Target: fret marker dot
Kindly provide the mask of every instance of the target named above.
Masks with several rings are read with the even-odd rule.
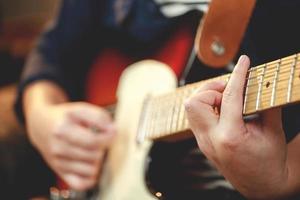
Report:
[[[268,88],[270,86],[270,82],[268,81],[266,84],[266,88]]]

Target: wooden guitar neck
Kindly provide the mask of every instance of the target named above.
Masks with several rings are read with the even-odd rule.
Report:
[[[248,72],[247,81],[245,86],[243,114],[248,115],[260,112],[270,108],[282,106],[300,101],[300,69],[299,54],[293,55],[251,68]],[[145,101],[142,115],[139,127],[138,136],[139,139],[148,139],[155,140],[171,136],[173,137],[178,136],[179,133],[184,133],[185,136],[189,136],[186,133],[189,129],[188,121],[185,112],[183,103],[188,98],[200,87],[203,83],[219,79],[227,81],[229,80],[231,74],[227,74],[218,77],[190,84],[179,88],[173,92],[162,95],[147,98]]]

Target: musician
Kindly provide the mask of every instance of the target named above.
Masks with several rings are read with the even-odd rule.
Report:
[[[116,135],[116,129],[112,118],[105,109],[83,102],[85,76],[96,52],[105,44],[110,43],[126,49],[133,54],[144,53],[148,51],[163,38],[167,38],[182,22],[181,18],[189,18],[191,24],[197,24],[200,16],[206,11],[209,1],[197,0],[188,3],[179,0],[170,2],[161,0],[109,0],[105,1],[93,0],[88,1],[70,0],[64,0],[57,18],[53,21],[48,29],[41,37],[35,49],[31,54],[28,59],[20,86],[19,97],[16,106],[18,115],[26,124],[29,139],[38,150],[49,166],[72,188],[78,190],[87,190],[97,183],[99,171],[102,165],[104,154]],[[244,199],[235,189],[250,198],[270,198],[288,195],[298,190],[295,179],[287,179],[295,182],[284,182],[287,174],[296,175],[297,171],[294,165],[289,172],[285,171],[287,162],[297,161],[292,152],[297,152],[297,136],[289,145],[285,145],[278,109],[265,113],[268,117],[272,115],[265,127],[276,122],[276,127],[269,130],[267,135],[274,135],[273,130],[277,133],[264,149],[264,140],[251,146],[253,139],[247,141],[249,145],[241,146],[238,140],[233,144],[241,149],[234,151],[224,150],[224,159],[221,154],[216,154],[208,148],[216,148],[213,143],[204,150],[205,141],[199,139],[204,134],[208,135],[199,124],[199,118],[205,115],[199,114],[198,101],[208,89],[221,96],[224,89],[234,91],[228,95],[232,100],[228,99],[227,110],[236,110],[234,118],[224,116],[224,123],[228,129],[237,127],[233,140],[247,129],[242,129],[244,124],[239,113],[241,106],[240,97],[242,93],[241,88],[235,85],[243,82],[249,61],[243,56],[236,69],[239,73],[232,77],[230,84],[226,86],[222,83],[215,83],[200,89],[199,94],[187,102],[186,106],[196,138],[201,149],[207,157],[230,182],[226,182],[210,163],[208,171],[214,174],[201,179],[204,173],[194,174],[189,172],[189,177],[195,177],[196,181],[193,195],[188,195],[177,190],[170,194],[170,199],[183,198],[193,199],[194,194],[205,194],[208,199]],[[241,52],[250,55],[253,60],[253,65],[287,55],[298,48],[290,39],[297,35],[295,30],[289,33],[289,39],[284,47],[282,40],[277,43],[281,46],[277,50],[271,42],[279,38],[283,28],[272,31],[272,35],[265,34],[271,32],[272,28],[262,27],[263,23],[276,24],[283,20],[278,17],[268,15],[281,10],[293,10],[298,4],[292,1],[278,2],[272,1],[259,1],[244,43]],[[293,138],[299,130],[295,120],[289,121],[289,138]],[[285,19],[297,18],[297,12],[289,12]],[[202,156],[199,163],[203,163],[207,160]],[[185,188],[185,181],[181,181],[182,188]],[[227,159],[233,154],[235,159]],[[213,69],[214,74],[221,73]],[[266,160],[273,162],[266,165]],[[234,88],[240,89],[236,94]],[[288,24],[282,24],[285,29]],[[198,167],[195,162],[193,168]],[[218,191],[219,196],[213,191]],[[273,175],[276,180],[272,180]]]

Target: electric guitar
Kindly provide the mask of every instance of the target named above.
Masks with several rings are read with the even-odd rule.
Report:
[[[150,191],[145,180],[145,172],[148,161],[148,153],[156,140],[176,141],[192,137],[184,110],[183,103],[201,84],[212,79],[202,81],[182,87],[176,89],[177,85],[177,78],[182,71],[193,42],[193,38],[187,30],[182,33],[171,37],[170,42],[155,55],[151,55],[152,60],[146,60],[130,65],[136,59],[131,59],[114,50],[106,51],[97,62],[99,66],[110,66],[105,68],[101,67],[92,68],[86,87],[86,95],[89,102],[99,105],[106,105],[117,101],[115,116],[118,134],[115,141],[108,152],[107,157],[99,182],[99,191],[93,198],[104,200],[154,200],[165,195],[160,191]],[[299,54],[291,56],[258,66],[250,69],[245,87],[244,114],[248,115],[266,110],[270,108],[300,102],[300,71]],[[227,74],[213,79],[228,80],[231,74]],[[97,74],[106,74],[110,74],[100,78]],[[113,92],[117,89],[117,98]]]
[[[176,89],[177,83],[177,79],[176,75],[172,69],[164,63],[153,60],[144,60],[131,65],[124,70],[120,79],[117,91],[117,97],[118,101],[115,113],[115,118],[118,134],[113,144],[109,150],[99,184],[99,192],[95,198],[109,200],[154,200],[164,195],[159,191],[152,193],[148,190],[145,180],[145,171],[147,167],[148,155],[154,141],[161,140],[171,141],[184,139],[192,136],[184,109],[183,102],[192,95],[195,90],[200,87],[203,83],[217,79],[229,80],[230,74],[223,75],[218,77],[190,84]],[[243,114],[246,116],[272,108],[300,102],[300,54],[296,54],[261,65],[249,69],[245,88]]]
[[[128,53],[127,48],[117,47],[113,45],[109,45],[101,50],[95,59],[87,74],[85,89],[85,97],[87,102],[107,108],[113,108],[117,101],[116,92],[121,74],[131,64],[144,59],[153,59],[167,64],[169,68],[176,77],[180,76],[188,60],[192,47],[193,49],[194,35],[196,30],[197,24],[187,21],[190,23],[180,23],[175,31],[153,48],[152,46],[150,52],[140,54],[148,47],[140,47],[142,48],[140,52]],[[51,200],[64,199],[86,199],[86,192],[79,192],[70,190],[66,183],[58,177],[57,186],[50,189]]]
[[[178,140],[184,138],[191,137],[189,126],[184,109],[183,102],[192,95],[195,90],[205,82],[217,79],[222,79],[226,81],[230,78],[230,74],[199,82],[175,89],[177,84],[176,76],[168,66],[160,62],[152,60],[146,60],[134,64],[128,67],[123,73],[120,80],[117,92],[118,102],[115,117],[118,131],[118,135],[109,152],[101,179],[98,199],[113,200],[154,200],[164,195],[158,191],[154,195],[150,193],[146,186],[144,173],[146,166],[148,153],[154,141],[159,140]],[[245,86],[244,105],[243,115],[248,115],[266,110],[271,108],[299,102],[300,98],[300,55],[296,54],[281,59],[251,68],[248,73],[247,82]]]

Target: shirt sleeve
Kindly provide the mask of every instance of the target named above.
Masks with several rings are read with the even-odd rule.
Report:
[[[92,14],[90,1],[85,1],[63,0],[57,16],[53,20],[39,39],[35,48],[30,54],[24,67],[19,86],[15,108],[17,115],[21,122],[24,122],[22,103],[22,98],[23,92],[28,85],[38,80],[50,80],[61,86],[70,98],[70,99],[74,99],[78,98],[81,88],[77,86],[83,78],[81,73],[84,73],[84,61],[88,53],[89,52],[84,49],[89,47],[93,25],[91,16]]]

